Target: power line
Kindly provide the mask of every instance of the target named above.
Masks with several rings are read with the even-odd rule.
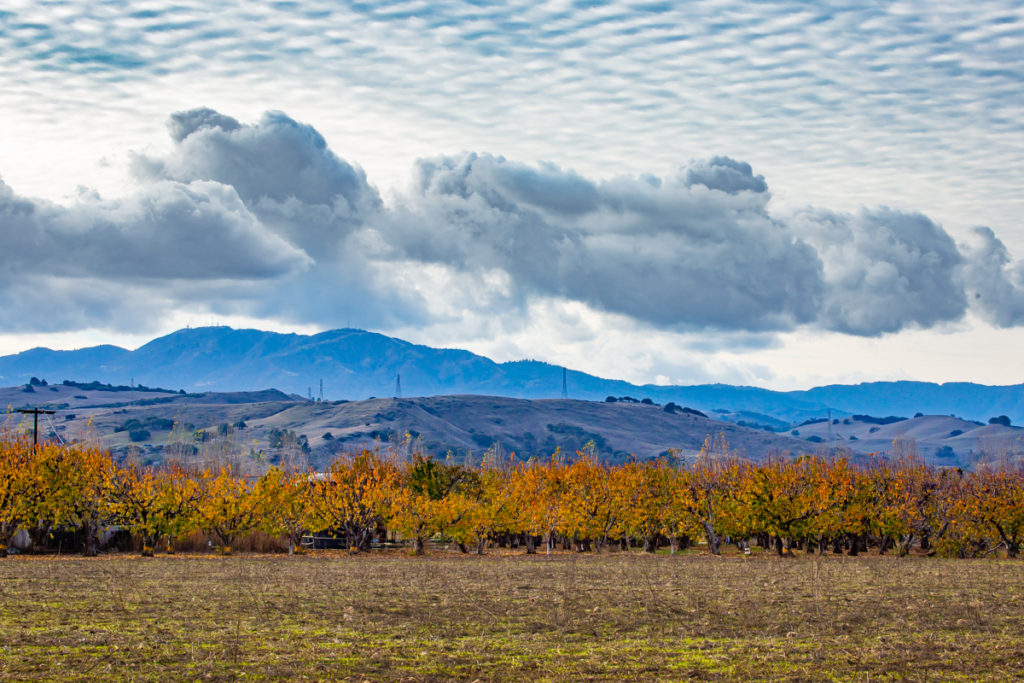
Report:
[[[51,430],[61,444],[61,445],[66,446],[67,444],[57,431],[57,430],[50,417],[47,413],[47,420],[50,426]]]

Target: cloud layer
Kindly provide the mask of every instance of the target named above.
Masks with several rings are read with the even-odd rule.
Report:
[[[0,325],[13,329],[54,331],[92,325],[135,330],[157,325],[161,312],[186,303],[212,311],[331,326],[415,327],[464,316],[520,316],[537,300],[575,302],[652,328],[675,331],[714,330],[731,333],[818,329],[866,337],[960,321],[970,306],[999,326],[1014,326],[1024,320],[1024,275],[991,229],[978,229],[975,244],[958,246],[942,227],[922,214],[881,207],[851,214],[813,207],[789,216],[773,213],[767,181],[746,163],[722,156],[690,162],[668,177],[611,174],[599,181],[549,163],[526,164],[476,152],[417,161],[411,188],[387,206],[359,167],[338,157],[314,128],[273,111],[251,125],[206,108],[170,116],[171,151],[136,155],[132,166],[139,190],[123,199],[107,200],[85,193],[70,207],[22,197],[0,184],[0,229],[7,247],[0,256]]]

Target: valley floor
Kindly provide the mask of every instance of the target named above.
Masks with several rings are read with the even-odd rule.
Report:
[[[1024,561],[867,557],[788,558],[639,555],[472,556],[379,554],[353,556],[325,551],[314,556],[180,556],[149,558],[14,557],[0,560],[0,679],[17,680],[435,680],[1007,680],[1020,676],[1024,662]]]

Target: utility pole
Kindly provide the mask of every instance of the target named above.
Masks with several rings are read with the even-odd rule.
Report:
[[[402,398],[402,393],[400,377],[400,373],[396,375],[396,380],[395,393],[394,398]]]
[[[323,379],[321,378],[319,382],[319,401],[322,402],[324,398],[323,393]]]
[[[827,436],[829,453],[830,457],[834,454],[832,442],[832,425],[831,410],[829,407],[828,412],[828,416],[827,420],[828,424],[828,438]]]
[[[46,410],[38,408],[33,408],[31,409],[18,409],[17,412],[24,414],[33,414],[34,418],[34,439],[33,437],[34,446],[38,446],[38,418],[39,414],[55,414],[55,411],[51,410]]]

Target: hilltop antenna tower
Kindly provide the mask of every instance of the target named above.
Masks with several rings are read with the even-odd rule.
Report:
[[[319,401],[322,402],[324,398],[323,393],[323,380],[322,377],[319,381]]]
[[[562,378],[562,382],[561,395],[562,399],[568,399],[567,382],[567,371],[565,367],[563,367]]]
[[[402,398],[402,393],[400,377],[400,373],[396,375],[396,382],[395,389],[394,398]]]

